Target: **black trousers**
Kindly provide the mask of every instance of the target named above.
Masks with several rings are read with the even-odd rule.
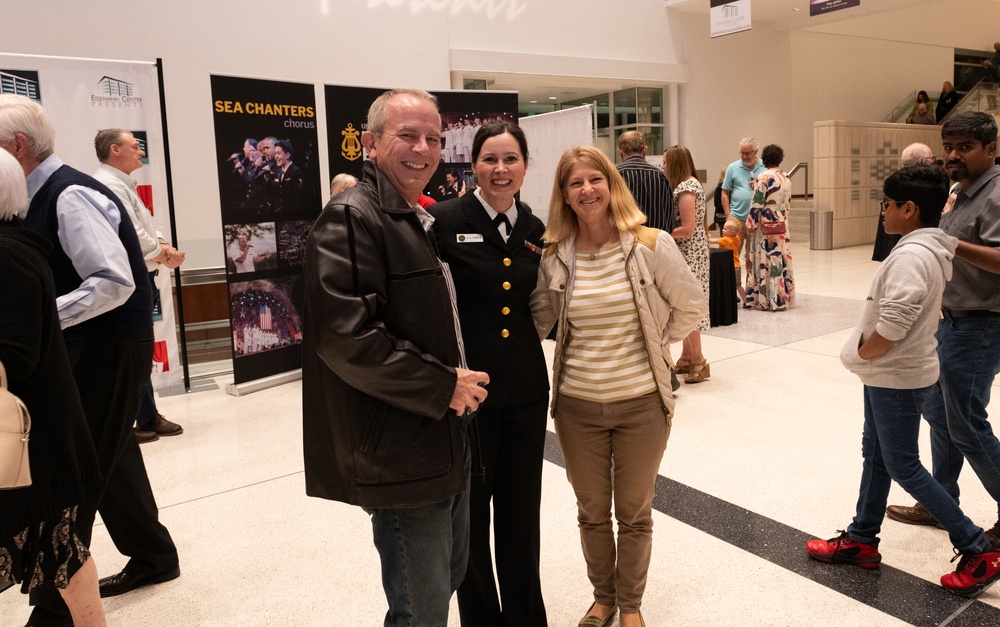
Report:
[[[477,414],[482,458],[486,470],[484,481],[473,475],[471,482],[470,507],[470,550],[466,577],[457,592],[461,625],[468,627],[511,626],[547,626],[547,620],[541,592],[539,573],[541,483],[547,412],[547,397],[533,402],[493,409],[487,399]],[[490,549],[491,503],[496,554],[496,579]]]
[[[153,338],[151,331],[145,338],[124,340],[107,339],[66,342],[74,375],[94,442],[103,479],[85,498],[78,508],[78,535],[85,545],[90,546],[94,521],[98,510],[119,552],[131,558],[126,567],[130,572],[158,573],[171,570],[178,565],[177,552],[168,531],[158,520],[158,511],[141,454],[132,429],[141,396],[151,368]],[[70,625],[68,609],[54,586],[41,586],[32,591],[29,598],[34,608],[29,622],[33,625]]]

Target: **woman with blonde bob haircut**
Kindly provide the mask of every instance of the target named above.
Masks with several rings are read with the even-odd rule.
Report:
[[[568,179],[570,171],[578,162],[587,163],[593,168],[607,172],[609,168],[617,174],[617,170],[606,156],[599,150],[591,146],[579,146],[565,152],[558,163],[550,205],[550,213],[546,231],[544,235],[545,241],[551,244],[557,243],[569,237],[575,236],[578,230],[578,217],[564,200],[562,188],[564,182]],[[633,231],[645,223],[646,218],[635,202],[628,187],[620,176],[612,177],[606,174],[610,188],[611,208],[610,212],[611,222],[618,231]]]
[[[613,163],[598,149],[586,146],[566,150],[558,164],[544,240],[550,244],[543,255],[530,309],[541,337],[545,337],[558,320],[553,368],[552,412],[569,479],[576,493],[581,541],[595,600],[579,624],[591,627],[608,627],[619,609],[622,627],[644,626],[640,610],[651,554],[654,485],[670,429],[673,410],[668,343],[682,340],[708,311],[707,301],[671,237],[661,230],[643,227],[645,219]],[[611,519],[612,503],[618,524],[617,542]]]

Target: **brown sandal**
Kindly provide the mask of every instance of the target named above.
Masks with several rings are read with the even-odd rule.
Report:
[[[679,359],[674,367],[673,372],[676,374],[685,374],[689,373],[692,364],[689,362],[687,362],[682,365]]]
[[[710,378],[710,364],[706,361],[701,361],[703,362],[690,364],[688,372],[688,376],[684,378],[684,382],[688,384],[700,382]]]

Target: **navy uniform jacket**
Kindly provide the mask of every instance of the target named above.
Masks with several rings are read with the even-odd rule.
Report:
[[[525,204],[517,203],[518,218],[506,244],[479,200],[470,192],[462,197],[433,205],[427,209],[435,217],[434,232],[442,259],[450,265],[456,286],[458,308],[467,361],[470,369],[487,372],[490,376],[489,395],[485,403],[497,408],[544,398],[548,395],[548,377],[542,349],[531,316],[529,305],[530,296],[536,285],[544,225]],[[535,250],[524,246],[526,240]]]

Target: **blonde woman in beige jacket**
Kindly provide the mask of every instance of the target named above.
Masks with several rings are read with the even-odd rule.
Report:
[[[610,625],[618,609],[622,627],[644,626],[640,608],[651,554],[653,489],[668,436],[673,412],[669,343],[682,340],[708,312],[708,301],[669,234],[641,226],[645,220],[612,162],[595,147],[578,147],[565,152],[557,167],[545,240],[548,244],[539,271],[539,283],[532,297],[532,313],[541,337],[545,337],[558,319],[553,375],[552,413],[570,481],[578,499],[580,534],[595,599],[579,625],[597,627]],[[618,523],[617,542],[611,522],[612,501]]]

